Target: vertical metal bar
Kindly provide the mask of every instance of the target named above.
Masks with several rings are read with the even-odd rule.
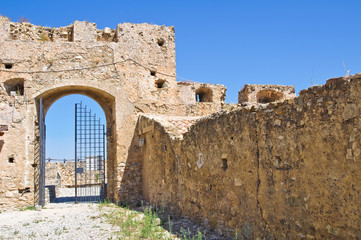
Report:
[[[87,125],[87,118],[86,105],[84,108],[84,112],[85,118],[84,125],[85,129],[84,134],[84,142],[85,144],[84,149],[85,165],[85,169],[84,180],[85,188],[83,187],[84,192],[83,193],[84,195],[82,196],[86,196],[86,192],[87,176],[87,169],[88,171],[87,162],[87,152],[88,144],[87,137],[86,133],[88,132]]]
[[[93,120],[94,116],[91,116],[91,122],[92,128],[90,134],[91,134],[92,144],[92,150],[93,168],[92,166],[93,172],[91,176],[92,181],[91,190],[91,196],[93,196],[94,196],[94,189],[93,185],[94,181],[95,168],[95,164],[96,158],[95,160],[94,145],[95,136],[94,133],[94,122]],[[92,201],[93,200],[95,199],[92,197]]]
[[[39,199],[38,204],[41,205],[42,205],[42,193],[43,189],[42,182],[42,143],[43,145],[42,140],[43,131],[42,128],[42,107],[42,97],[40,100],[39,112],[40,110],[39,119],[39,156]]]
[[[81,196],[83,197],[84,193],[83,192],[83,185],[85,180],[85,176],[84,169],[85,171],[84,160],[84,146],[85,148],[84,135],[85,126],[84,123],[84,108],[81,101],[80,117],[81,131],[81,137],[80,135],[81,143],[80,147],[81,151],[81,156],[83,171],[82,175],[81,173],[82,181],[81,180],[82,187],[80,189]]]
[[[91,135],[91,111],[90,109],[88,116],[88,129],[87,136],[89,145],[88,146],[88,155],[90,159],[90,164],[88,180],[87,195],[87,201],[90,201],[91,191],[91,182],[92,164],[92,153]]]
[[[82,161],[83,173],[81,175],[81,184],[83,185],[85,180],[84,179],[84,168],[85,170],[84,163],[84,134],[84,124],[83,119],[84,121],[83,111],[84,109],[81,101],[80,106],[81,106],[80,111],[80,123],[79,121],[81,128],[81,133],[80,137],[81,141],[81,145],[79,146],[81,153],[81,158],[80,158]],[[81,196],[83,196],[83,187],[81,187],[80,190]]]
[[[43,157],[42,161],[43,171],[43,180],[42,178],[43,184],[43,207],[45,204],[45,175],[46,173],[45,168],[46,162],[45,164],[46,159],[45,152],[46,154],[45,148],[46,150],[46,133],[45,116],[43,111],[43,147],[42,151]]]
[[[77,113],[78,115],[77,106],[79,104],[75,104],[75,203],[78,203],[77,194],[77,157],[78,159],[77,150],[77,141],[78,143],[77,128],[78,125],[77,120]]]
[[[105,180],[106,176],[105,175],[107,171],[105,168],[105,138],[106,134],[105,130],[105,126],[103,124],[103,194],[104,194],[103,198],[107,197],[106,196],[107,188],[106,190]]]
[[[44,206],[45,202],[45,189],[43,177],[45,177],[44,166],[43,168],[44,162],[44,149],[43,151],[44,145],[44,123],[43,119],[44,119],[43,107],[43,103],[42,98],[40,98],[39,111],[40,111],[39,116],[39,199],[38,203],[39,205]]]

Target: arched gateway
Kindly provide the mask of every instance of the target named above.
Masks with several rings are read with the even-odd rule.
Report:
[[[107,197],[115,201],[142,198],[143,187],[141,139],[135,130],[140,113],[154,113],[175,116],[199,116],[217,111],[225,99],[225,86],[176,81],[174,28],[147,24],[118,24],[116,29],[97,29],[94,23],[76,21],[75,23],[65,27],[51,28],[33,25],[29,23],[14,23],[5,17],[0,17],[0,84],[0,209],[17,208],[37,203],[39,196],[38,188],[39,162],[39,129],[40,99],[42,99],[44,115],[57,99],[70,94],[83,94],[95,100],[103,108],[106,118],[107,154],[108,158],[107,171],[108,186]],[[196,89],[206,88],[212,96],[211,102],[196,102]]]
[[[44,152],[43,148],[44,144],[41,144],[42,139],[41,134],[41,119],[45,119],[47,112],[53,103],[62,97],[73,94],[81,94],[90,97],[98,103],[104,111],[107,124],[106,123],[107,128],[106,133],[108,143],[106,152],[108,157],[107,166],[114,166],[114,161],[116,158],[116,150],[115,148],[117,140],[114,134],[110,134],[114,131],[116,122],[113,113],[115,113],[114,106],[115,108],[115,97],[104,90],[88,86],[80,85],[69,85],[65,86],[53,86],[43,91],[38,95],[35,98],[37,108],[38,122],[39,131],[36,131],[35,142],[37,152],[35,152],[35,165],[40,166],[35,169],[35,202],[44,204],[44,185],[45,181],[40,179],[45,177],[45,172],[43,176],[40,174],[41,170],[41,166],[45,164],[40,161],[46,162],[45,161],[44,157],[41,157],[41,152]],[[105,171],[106,176],[115,176],[113,171],[114,167],[108,167]],[[110,179],[109,184],[114,183],[114,179]],[[43,166],[43,173],[46,168]],[[111,190],[114,186],[109,186]],[[42,195],[42,198],[39,202],[38,196],[40,199]]]

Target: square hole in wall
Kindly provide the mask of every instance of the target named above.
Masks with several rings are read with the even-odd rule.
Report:
[[[9,157],[8,160],[9,163],[14,163],[14,157]]]
[[[157,41],[158,46],[163,46],[165,44],[165,40],[163,38],[159,38]]]
[[[30,189],[31,188],[27,187],[24,189],[18,189],[19,194],[30,193]]]
[[[155,81],[155,87],[158,88],[165,88],[166,86],[166,81],[162,79],[157,79],[159,80]]]
[[[6,63],[5,65],[4,63],[5,69],[11,69],[13,66],[14,65],[10,63]]]
[[[24,94],[24,79],[18,78],[14,78],[16,79],[10,79],[4,82],[4,86],[9,96],[15,95],[16,96],[23,96]]]
[[[225,172],[228,168],[228,163],[227,159],[222,159],[222,168]]]

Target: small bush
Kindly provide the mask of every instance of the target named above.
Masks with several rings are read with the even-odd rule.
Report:
[[[29,19],[28,19],[24,17],[20,17],[19,20],[20,23],[30,23]]]
[[[50,41],[50,39],[48,35],[43,33],[41,34],[40,35],[40,41]]]

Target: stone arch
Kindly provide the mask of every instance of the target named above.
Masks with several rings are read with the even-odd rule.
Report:
[[[284,97],[283,93],[280,92],[275,90],[261,90],[256,94],[257,102],[258,103],[269,103],[278,101],[283,99]]]
[[[89,97],[95,101],[100,105],[104,112],[106,120],[107,133],[106,137],[107,141],[107,175],[108,183],[107,194],[107,198],[113,199],[113,193],[116,179],[112,176],[116,176],[114,166],[116,162],[117,144],[116,128],[115,97],[108,92],[95,87],[93,87],[82,85],[67,85],[65,86],[57,86],[50,88],[46,89],[34,97],[36,105],[36,112],[39,116],[40,110],[40,99],[43,99],[43,105],[45,116],[52,105],[54,103],[59,99],[65,96],[75,94],[80,94]],[[38,186],[37,188],[38,181],[35,179],[35,202],[37,202],[38,192]],[[39,145],[39,138],[35,136],[35,146]],[[34,159],[35,157],[35,162],[38,162],[38,155],[35,151]],[[36,179],[37,173],[38,168],[35,168],[35,177]],[[35,131],[35,135],[38,133]]]

